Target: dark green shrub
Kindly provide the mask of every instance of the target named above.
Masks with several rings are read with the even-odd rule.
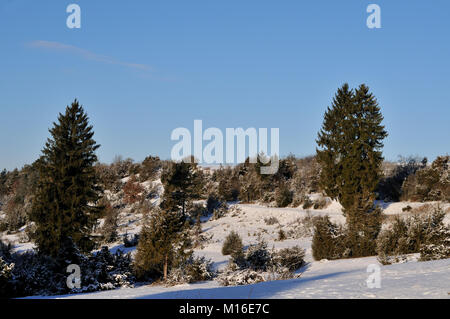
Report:
[[[248,267],[249,268],[256,271],[266,271],[268,267],[272,265],[272,258],[271,254],[267,249],[267,242],[260,240],[255,244],[250,246],[247,250],[245,255],[245,259]]]
[[[213,194],[210,194],[207,199],[206,205],[206,209],[209,214],[213,214],[215,210],[219,208],[221,204],[217,196]]]
[[[278,233],[278,239],[279,241],[283,241],[283,240],[287,239],[286,233],[282,230],[284,229],[280,229]]]
[[[127,234],[126,234],[123,239],[123,241],[124,247],[128,248],[137,246],[139,242],[139,234],[135,234],[130,236]]]
[[[314,204],[312,200],[308,197],[305,197],[303,200],[303,204],[302,208],[304,209],[308,209],[312,207]]]
[[[402,208],[402,211],[405,212],[409,212],[413,209],[412,208],[409,204],[408,206]]]
[[[287,268],[290,272],[295,271],[305,265],[305,250],[298,246],[294,246],[294,247],[282,249],[274,254],[273,261],[278,267],[282,267]]]
[[[315,260],[328,259],[338,259],[343,257],[345,248],[345,239],[346,235],[343,228],[331,222],[328,216],[324,216],[316,219],[314,227],[314,233],[312,241],[312,250],[313,256]]]
[[[382,213],[381,209],[378,207],[368,212],[361,211],[351,215],[355,219],[349,219],[352,221],[347,228],[345,242],[345,257],[353,258],[360,257],[372,256],[376,255],[376,240],[381,229],[381,225]]]
[[[289,189],[287,185],[284,184],[278,188],[275,193],[275,197],[276,203],[278,207],[285,207],[291,204],[293,200],[293,192]]]
[[[222,250],[222,254],[225,255],[238,255],[243,251],[243,247],[242,240],[238,233],[234,231],[232,231],[226,238],[223,245]]]
[[[273,225],[279,223],[278,219],[275,217],[268,217],[270,218],[265,218],[264,220],[266,225]]]

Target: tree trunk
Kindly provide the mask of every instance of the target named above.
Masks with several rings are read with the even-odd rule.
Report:
[[[164,279],[166,282],[167,278],[168,264],[168,257],[166,254],[165,258],[164,267]]]

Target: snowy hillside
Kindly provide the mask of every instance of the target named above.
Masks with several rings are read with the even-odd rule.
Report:
[[[265,298],[450,298],[450,259],[425,262],[417,262],[417,255],[411,255],[409,262],[384,266],[380,265],[375,257],[350,259],[313,261],[311,254],[311,234],[307,222],[309,217],[328,214],[334,221],[344,222],[339,203],[334,202],[323,210],[305,210],[298,208],[274,208],[251,204],[235,204],[226,216],[216,220],[205,218],[202,223],[203,234],[207,240],[202,247],[194,251],[198,255],[210,258],[217,269],[222,269],[227,265],[229,256],[222,256],[221,248],[226,235],[233,230],[239,233],[245,246],[255,242],[257,237],[263,237],[268,243],[268,247],[278,249],[298,245],[305,249],[307,265],[301,269],[302,275],[299,279],[273,281],[244,286],[230,287],[222,287],[215,281],[166,287],[161,285],[150,285],[86,294],[60,296],[56,298]],[[136,233],[140,227],[140,216],[124,212],[121,216],[121,233]],[[371,274],[367,267],[374,264],[380,267],[381,288],[369,288],[366,281]],[[383,205],[386,215],[399,214],[407,214],[401,210],[407,205],[420,206],[419,203],[397,203]],[[281,228],[287,235],[287,239],[279,242],[278,233]],[[120,243],[109,245],[114,250],[124,246]],[[449,205],[444,205],[448,220]],[[20,244],[16,249],[24,249]],[[135,251],[134,247],[125,251]]]

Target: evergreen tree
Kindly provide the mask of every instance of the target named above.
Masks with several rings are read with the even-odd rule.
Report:
[[[348,84],[344,84],[337,92],[333,100],[332,106],[328,108],[325,114],[323,125],[318,135],[317,143],[319,147],[317,151],[317,159],[321,166],[320,184],[328,196],[338,200],[343,206],[350,232],[361,230],[360,226],[366,222],[366,214],[373,212],[377,214],[372,204],[375,197],[375,189],[379,180],[381,163],[383,159],[381,149],[383,145],[382,140],[388,135],[381,124],[383,117],[375,97],[369,91],[368,87],[363,84],[354,91],[349,88]]]
[[[53,123],[53,128],[49,130],[51,137],[47,141],[38,162],[39,172],[39,179],[30,218],[36,223],[36,230],[35,237],[39,252],[44,255],[57,256],[61,243],[71,239],[83,251],[90,251],[93,247],[93,242],[89,236],[102,208],[97,205],[101,190],[96,184],[96,177],[93,165],[97,160],[95,153],[99,146],[93,139],[94,132],[89,124],[87,115],[76,99],[70,107],[66,108],[65,114],[59,114],[57,123]]]
[[[168,168],[163,171],[161,176],[161,180],[164,186],[164,190],[163,199],[161,203],[161,208],[172,212],[181,211],[185,216],[187,203],[194,199],[199,198],[202,188],[202,174],[195,162],[191,161],[191,163],[187,163],[183,162],[171,162]]]
[[[226,237],[222,247],[222,254],[225,255],[237,255],[242,253],[243,251],[244,246],[243,245],[242,240],[238,233],[234,231],[231,231]]]
[[[145,181],[154,179],[162,165],[161,162],[160,158],[156,156],[149,156],[144,159],[144,160],[141,165],[140,170],[140,179],[143,183]]]
[[[6,184],[7,180],[7,172],[5,168],[0,174],[0,196],[7,195],[7,188]]]
[[[190,244],[188,232],[184,230],[189,227],[184,216],[180,211],[174,212],[158,209],[150,218],[149,223],[143,227],[139,239],[135,261],[135,269],[136,273],[139,278],[152,278],[162,276],[166,281],[168,272],[170,268],[185,259],[190,255],[186,250]]]

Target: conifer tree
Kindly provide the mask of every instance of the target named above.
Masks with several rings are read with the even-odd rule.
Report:
[[[187,258],[189,254],[186,250],[190,244],[189,233],[184,230],[189,227],[184,216],[181,211],[171,212],[166,210],[158,209],[150,218],[149,223],[143,227],[139,239],[135,261],[135,267],[136,273],[139,278],[162,276],[166,281],[169,268],[181,260]]]
[[[202,180],[201,171],[197,169],[197,165],[195,162],[187,163],[183,161],[181,162],[171,162],[168,168],[163,171],[161,176],[161,180],[164,186],[164,190],[163,199],[161,203],[161,208],[170,211],[181,211],[184,216],[185,214],[188,201],[198,198],[200,196],[203,184]]]
[[[102,208],[97,205],[101,190],[96,184],[96,176],[93,164],[98,161],[95,152],[99,147],[93,139],[93,127],[89,125],[88,117],[79,102],[75,100],[71,105],[67,107],[64,114],[59,114],[57,123],[53,123],[53,128],[49,130],[51,137],[47,141],[38,162],[39,172],[39,179],[30,218],[36,223],[35,241],[41,254],[52,256],[57,256],[61,243],[71,239],[83,251],[90,251],[93,247],[93,242],[89,236]]]
[[[383,117],[376,99],[369,91],[368,87],[362,84],[355,91],[349,88],[348,84],[344,84],[337,92],[331,105],[325,113],[323,125],[318,135],[317,143],[319,147],[317,151],[317,159],[321,166],[320,184],[328,196],[338,200],[343,206],[350,232],[361,230],[362,224],[374,224],[374,220],[366,220],[368,213],[380,214],[374,209],[373,202],[375,195],[375,189],[379,180],[381,163],[383,159],[381,150],[383,146],[382,141],[387,135],[382,124]],[[374,216],[375,220],[379,220],[378,216]],[[373,225],[369,229],[374,229]]]

